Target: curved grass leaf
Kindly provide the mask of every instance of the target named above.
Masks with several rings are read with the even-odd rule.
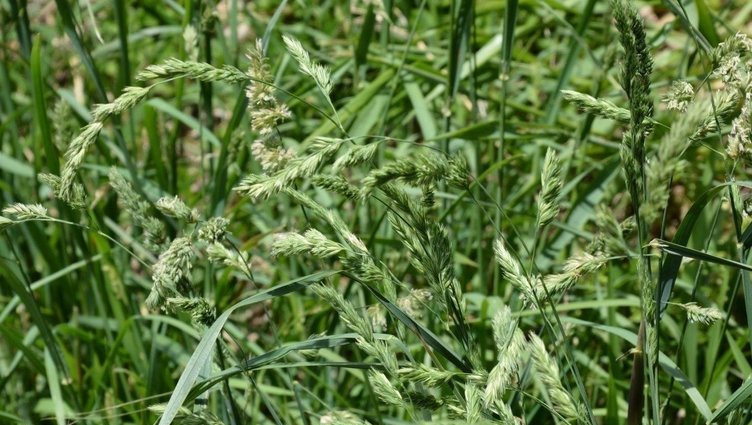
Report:
[[[686,394],[690,398],[701,415],[708,421],[712,416],[710,407],[702,396],[697,388],[678,366],[667,356],[660,351],[658,361],[661,367],[678,382],[682,385]],[[635,333],[622,328],[599,324],[570,317],[561,317],[562,321],[578,325],[586,326],[607,332],[629,342],[634,346],[637,342],[637,336]]]
[[[33,44],[30,63],[31,71],[32,89],[34,102],[34,119],[45,154],[46,163],[49,171],[55,174],[59,174],[59,164],[58,160],[59,154],[52,141],[50,125],[47,114],[47,104],[44,96],[45,90],[44,78],[42,74],[42,53],[41,38],[38,34],[34,39]]]
[[[5,285],[9,286],[11,291],[17,295],[28,311],[32,320],[39,329],[43,340],[54,364],[58,371],[63,376],[63,380],[67,382],[69,379],[68,371],[57,342],[48,323],[43,316],[37,304],[32,295],[21,281],[16,276],[14,272],[2,261],[0,261],[0,275]]]
[[[442,341],[431,331],[413,319],[374,288],[364,282],[359,282],[364,285],[386,309],[427,344],[451,363],[464,372],[468,372],[472,371],[471,366]]]
[[[681,257],[686,257],[713,263],[745,270],[752,271],[752,266],[739,262],[719,257],[680,245],[670,242],[662,240],[659,240],[661,249],[666,253]]]
[[[752,379],[748,379],[708,418],[707,423],[718,423],[719,421],[730,413],[736,410],[740,405],[748,400],[752,394]]]
[[[305,276],[260,292],[233,305],[215,320],[211,327],[207,330],[188,361],[184,370],[180,377],[160,419],[159,425],[167,425],[171,424],[186,399],[191,392],[193,385],[204,367],[211,359],[215,343],[220,334],[222,329],[232,313],[238,309],[304,289],[306,287],[327,277],[335,275],[337,271],[324,271]]]
[[[268,365],[294,351],[317,349],[332,348],[357,342],[358,334],[352,333],[339,335],[325,336],[287,344],[283,346],[260,355],[246,360],[238,365],[222,371],[208,379],[197,384],[189,393],[187,399],[192,400],[218,383],[231,377],[244,372],[255,370]],[[357,368],[364,368],[360,364]]]
[[[686,246],[692,233],[694,227],[701,215],[706,205],[725,188],[730,185],[738,185],[744,187],[750,187],[750,184],[745,182],[729,182],[713,187],[702,194],[692,205],[681,222],[671,242],[675,245]],[[659,306],[661,315],[665,312],[678,274],[682,259],[681,255],[667,255],[661,265],[659,275],[659,294],[660,304]]]
[[[46,376],[54,409],[56,421],[58,425],[65,425],[66,423],[65,406],[62,397],[59,376],[51,355],[49,349],[45,349],[44,354]]]

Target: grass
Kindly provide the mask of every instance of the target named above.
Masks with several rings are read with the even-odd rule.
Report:
[[[752,422],[752,325],[750,170],[752,155],[752,41],[747,37],[752,6],[740,1],[590,1],[237,2],[80,2],[29,3],[9,0],[0,4],[0,390],[0,423],[245,424],[567,423],[572,424],[746,424]]]

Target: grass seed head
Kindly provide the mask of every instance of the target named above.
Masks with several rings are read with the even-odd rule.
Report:
[[[15,203],[5,207],[2,211],[5,216],[12,216],[18,220],[30,220],[50,218],[48,214],[47,208],[46,208],[40,204],[33,204]]]

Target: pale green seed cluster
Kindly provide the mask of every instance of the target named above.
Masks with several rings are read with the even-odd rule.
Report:
[[[151,309],[156,309],[164,305],[168,298],[179,298],[183,292],[179,286],[182,280],[188,277],[193,265],[195,255],[192,246],[192,242],[190,238],[186,237],[180,237],[173,240],[165,251],[160,255],[157,262],[152,269],[152,276],[153,286],[149,295],[146,300],[146,306]]]
[[[564,420],[570,423],[578,423],[584,417],[581,412],[583,410],[564,387],[560,378],[560,372],[556,360],[550,357],[542,340],[535,334],[529,335],[529,343],[533,361],[537,373],[536,377],[543,385],[557,414],[561,416]]]
[[[493,334],[497,352],[497,363],[489,373],[483,396],[483,400],[486,406],[497,410],[503,416],[509,416],[509,409],[504,401],[503,396],[506,391],[512,389],[517,383],[519,370],[521,366],[526,346],[522,332],[517,326],[517,321],[513,319],[511,310],[505,305],[493,318]]]
[[[297,39],[283,34],[283,40],[289,52],[297,62],[299,67],[302,72],[310,76],[324,95],[328,97],[331,92],[333,86],[328,69],[311,59],[308,53]]]
[[[728,157],[735,161],[743,160],[748,161],[752,160],[752,57],[752,39],[741,33],[737,33],[736,35],[721,43],[713,50],[712,55],[715,67],[713,76],[723,81],[726,90],[742,100],[742,107],[739,115],[734,118],[731,124],[726,151]]]
[[[678,80],[673,83],[669,91],[663,99],[666,104],[666,109],[681,112],[685,111],[688,105],[694,99],[694,90],[691,84],[683,80]]]
[[[285,167],[272,174],[263,176],[251,175],[245,178],[236,186],[235,190],[254,199],[264,199],[283,190],[291,185],[297,179],[314,175],[329,161],[345,142],[340,139],[319,138],[311,147],[311,152],[307,155],[286,161]]]
[[[249,258],[245,255],[243,253],[230,250],[220,242],[212,242],[206,249],[208,258],[212,263],[219,264],[232,268],[247,276],[251,276],[251,267]]]
[[[595,272],[603,266],[608,259],[602,255],[594,255],[587,252],[582,252],[572,257],[566,261],[561,273],[547,275],[541,280],[537,280],[534,289],[540,300],[545,297],[547,292],[550,297],[564,293],[584,276]],[[544,284],[546,289],[541,288]]]
[[[226,234],[229,223],[229,220],[223,217],[213,217],[200,225],[198,232],[198,239],[208,243],[216,243],[222,241]]]
[[[422,186],[430,185],[438,181],[445,181],[462,189],[466,186],[468,179],[467,165],[463,158],[459,156],[447,158],[446,156],[429,153],[423,153],[416,156],[396,161],[373,171],[362,181],[363,191],[366,195],[377,188],[392,182],[402,182]]]
[[[318,424],[323,425],[368,425],[370,422],[362,420],[352,413],[345,411],[332,411],[322,415]]]
[[[166,230],[164,224],[157,218],[150,213],[150,207],[147,201],[135,192],[131,185],[119,171],[113,167],[108,175],[110,184],[117,194],[122,206],[129,214],[133,223],[142,228],[144,233],[143,239],[146,247],[153,252],[159,252],[166,239]]]
[[[694,302],[689,302],[691,303],[676,304],[686,312],[687,317],[690,322],[708,325],[724,318],[724,314],[716,308],[710,307],[703,307]]]
[[[295,255],[308,254],[318,258],[325,258],[339,255],[347,250],[344,246],[327,238],[320,232],[314,229],[309,229],[304,234],[300,234],[292,232],[277,235],[272,246],[272,255]]]
[[[71,142],[68,146],[64,156],[65,161],[59,179],[54,176],[47,177],[47,183],[51,185],[56,196],[76,208],[84,208],[84,188],[75,182],[76,175],[82,164],[88,150],[96,141],[103,128],[103,123],[112,116],[124,113],[146,98],[153,86],[146,87],[126,87],[121,94],[111,103],[97,105],[92,111],[92,120]]]
[[[155,207],[161,212],[166,215],[189,223],[193,223],[199,220],[199,213],[195,209],[191,209],[177,196],[170,197],[169,195],[156,200]]]
[[[34,204],[14,203],[4,208],[2,212],[4,215],[13,217],[17,220],[31,220],[48,218],[48,210],[40,204]]]
[[[226,65],[221,68],[217,68],[207,63],[192,61],[186,61],[175,58],[171,58],[158,65],[150,65],[143,71],[138,74],[137,79],[144,81],[156,79],[187,78],[205,82],[224,82],[232,84],[243,83],[248,82],[248,76],[243,72],[236,68]]]
[[[657,151],[650,159],[645,169],[648,187],[655,188],[665,188],[669,181],[681,178],[687,170],[691,170],[688,163],[683,157],[686,151],[706,137],[717,133],[719,125],[723,125],[729,122],[732,116],[737,112],[738,94],[734,92],[724,91],[712,95],[712,101],[709,95],[695,95],[692,102],[688,104],[685,111],[677,116],[668,132],[660,139]],[[646,193],[647,198],[642,206],[640,211],[647,223],[652,223],[660,216],[668,201],[669,195],[668,190],[651,190]]]
[[[570,90],[562,90],[563,98],[572,103],[581,111],[617,121],[623,123],[629,123],[631,118],[629,110],[617,106],[608,100],[596,98],[592,96],[574,91]]]
[[[192,61],[197,61],[199,56],[199,45],[198,32],[195,26],[191,25],[186,25],[182,35],[184,43],[184,49],[186,53],[187,58]]]
[[[517,259],[510,253],[502,239],[495,240],[494,247],[495,257],[505,276],[521,293],[523,297],[529,305],[535,305],[537,301],[543,303],[549,296],[553,299],[570,288],[583,277],[596,271],[606,263],[607,259],[603,253],[593,254],[586,252],[575,255],[567,261],[561,273],[530,277],[524,273]]]
[[[538,200],[537,217],[536,221],[538,227],[543,227],[549,224],[555,218],[559,211],[558,199],[562,184],[560,173],[560,163],[555,153],[552,149],[548,149],[545,156],[541,178],[541,192]]]

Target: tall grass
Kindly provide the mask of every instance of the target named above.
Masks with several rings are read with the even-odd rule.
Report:
[[[0,72],[0,283],[0,418],[7,423],[281,424],[530,423],[607,424],[750,423],[752,303],[748,169],[752,155],[752,41],[743,31],[752,9],[741,2],[643,3],[626,0],[575,2],[253,2],[114,3],[116,7],[59,0],[48,6],[11,0],[0,5],[3,45]]]

